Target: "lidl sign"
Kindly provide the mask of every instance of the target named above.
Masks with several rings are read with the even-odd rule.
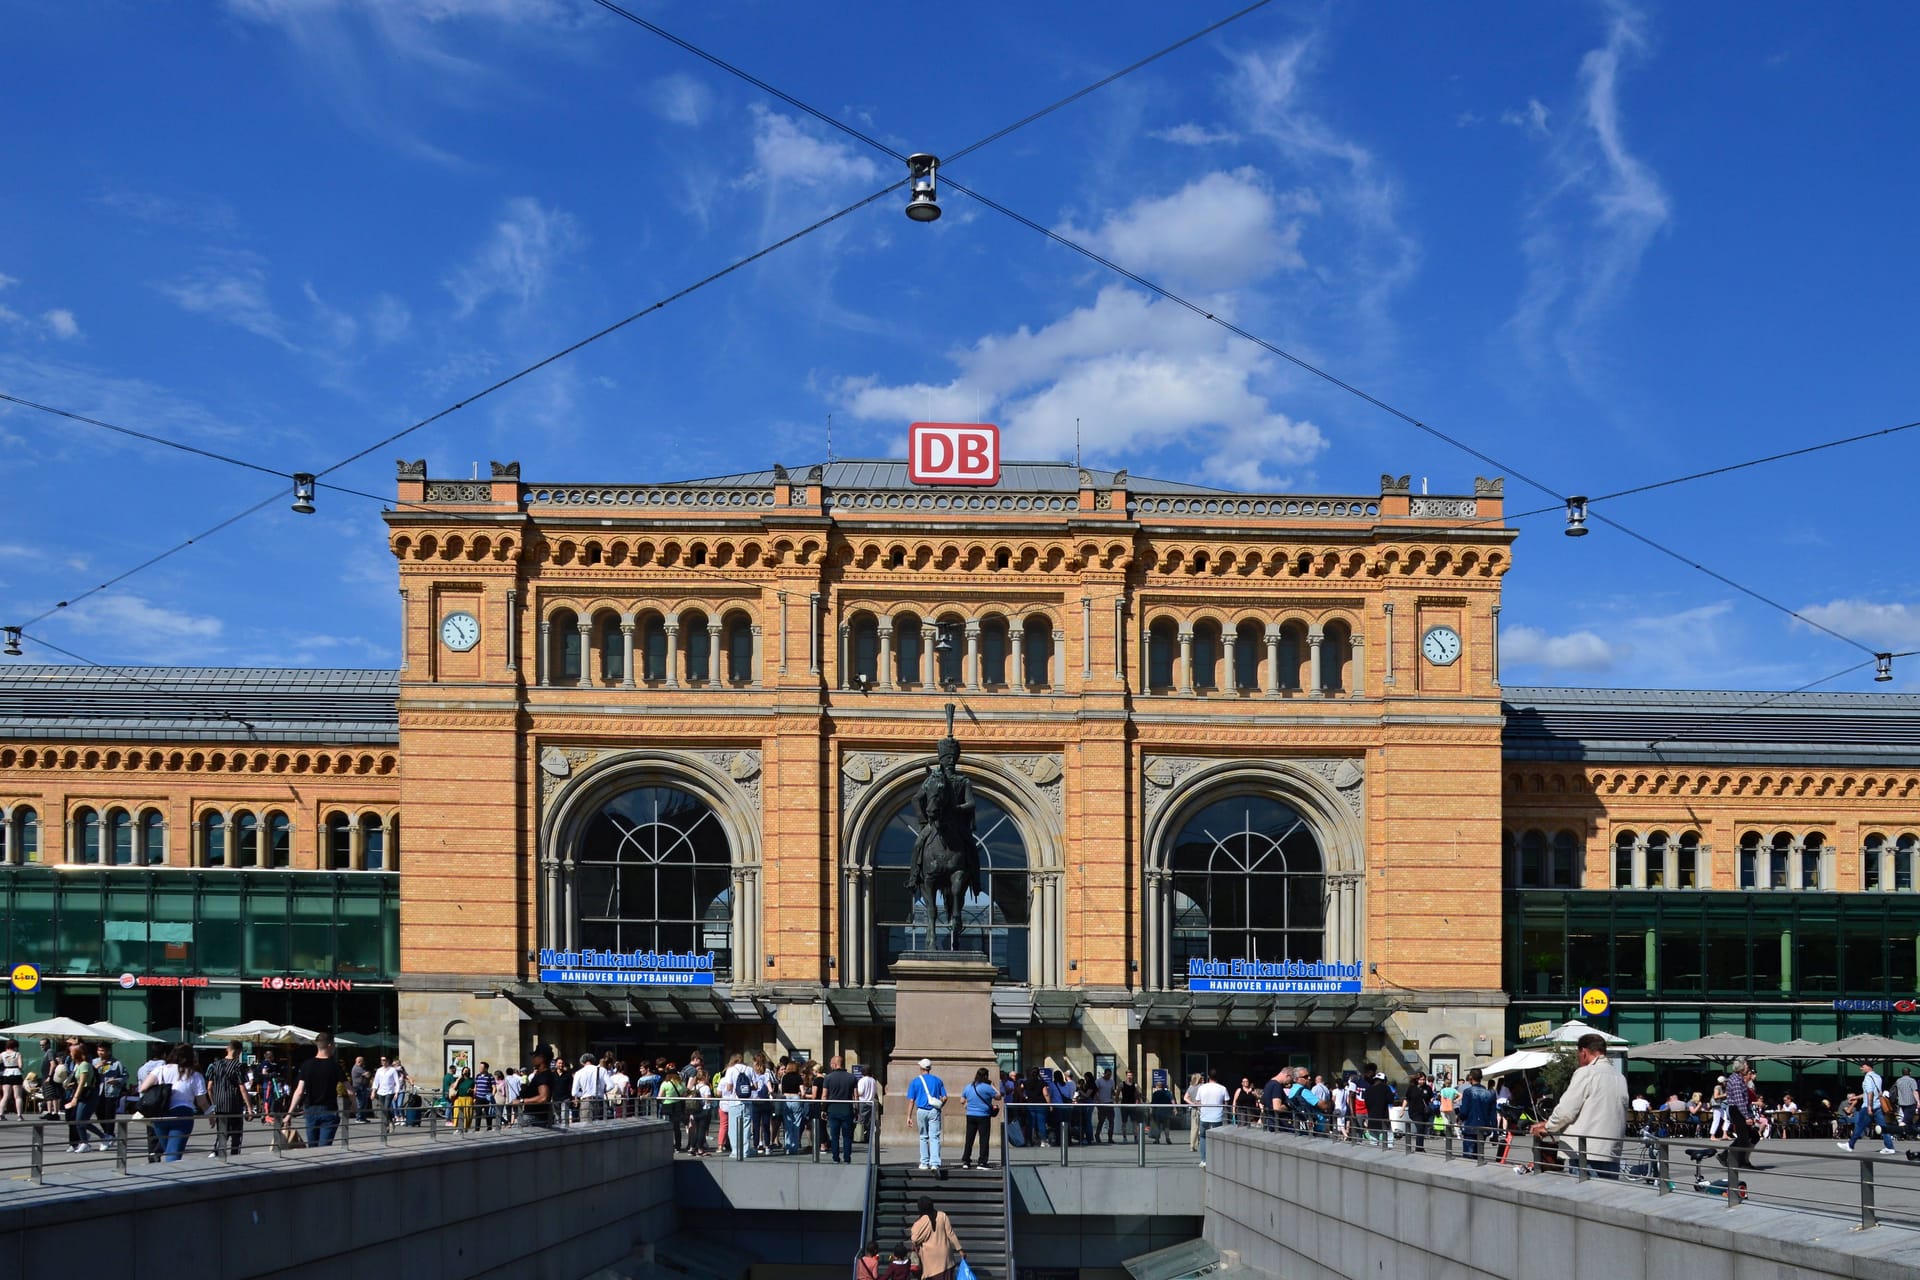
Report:
[[[10,978],[13,989],[22,993],[31,993],[39,987],[41,979],[38,969],[33,964],[19,963],[12,968]]]
[[[1580,1003],[1582,1011],[1589,1016],[1599,1016],[1606,1013],[1610,1006],[1610,994],[1605,988],[1586,988],[1580,993]]]
[[[1000,480],[1000,435],[995,424],[911,423],[909,438],[909,479],[913,484],[936,485],[994,485]]]

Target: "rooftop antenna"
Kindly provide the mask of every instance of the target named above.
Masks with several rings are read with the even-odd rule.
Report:
[[[477,481],[478,477],[478,464],[477,460],[472,462],[472,479]]]
[[[832,428],[832,414],[828,413],[826,420],[826,448],[827,460],[830,464],[834,460],[833,453]]]
[[[1076,469],[1080,469],[1082,465],[1081,434],[1081,419],[1076,416],[1075,425],[1075,461]]]

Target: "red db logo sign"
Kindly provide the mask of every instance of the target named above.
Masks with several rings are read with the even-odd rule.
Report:
[[[999,432],[997,426],[985,424],[923,423],[911,423],[909,442],[909,479],[913,484],[936,485],[994,485],[1000,478]]]

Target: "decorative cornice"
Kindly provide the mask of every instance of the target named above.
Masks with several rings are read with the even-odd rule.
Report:
[[[313,749],[254,749],[223,746],[103,748],[97,745],[0,746],[0,771],[111,772],[119,775],[136,774],[242,776],[319,776],[391,780],[398,777],[399,756],[391,750]]]
[[[1822,799],[1910,799],[1920,796],[1920,774],[1896,770],[1807,770],[1749,768],[1608,769],[1573,767],[1558,769],[1506,769],[1502,789],[1506,797],[1523,803],[1537,797],[1546,802],[1565,796],[1727,798]]]

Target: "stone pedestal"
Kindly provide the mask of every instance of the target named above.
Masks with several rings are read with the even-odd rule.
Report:
[[[885,1084],[888,1111],[894,1118],[882,1135],[887,1148],[912,1150],[917,1141],[915,1109],[905,1098],[906,1087],[919,1073],[918,1060],[929,1058],[952,1098],[943,1110],[943,1150],[959,1151],[965,1136],[965,1109],[961,1094],[980,1068],[985,1067],[998,1087],[998,1069],[993,1050],[992,991],[998,972],[992,961],[977,951],[907,951],[891,966],[896,985],[895,1045],[887,1062]]]

